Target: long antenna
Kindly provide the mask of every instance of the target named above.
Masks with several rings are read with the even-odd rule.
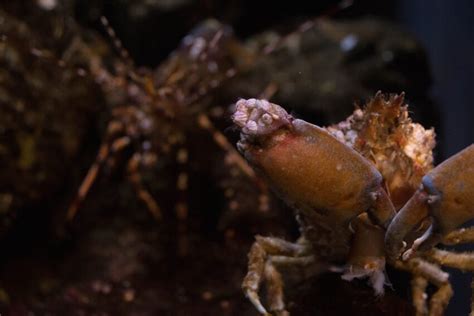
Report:
[[[105,30],[112,41],[114,46],[119,53],[122,59],[128,64],[132,67],[134,67],[134,63],[130,56],[129,52],[125,49],[122,42],[118,37],[115,31],[110,24],[108,20],[105,16],[100,16],[100,20]]]
[[[127,68],[127,75],[134,81],[144,86],[150,93],[154,94],[155,92],[151,85],[149,84],[144,76],[137,73],[135,64],[128,51],[123,45],[122,41],[121,41],[105,16],[101,16],[100,20],[104,28],[108,35],[111,39],[114,46],[120,55],[121,59],[124,61]]]

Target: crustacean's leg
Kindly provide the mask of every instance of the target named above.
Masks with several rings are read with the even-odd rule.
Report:
[[[462,270],[463,271],[474,271],[474,253],[457,253],[439,249],[433,248],[422,254],[429,260],[435,262],[438,264]]]
[[[202,128],[209,132],[212,136],[215,143],[226,152],[227,156],[226,161],[238,167],[240,171],[246,175],[250,179],[254,181],[258,187],[260,191],[259,202],[259,211],[267,211],[269,207],[269,191],[267,186],[262,180],[258,178],[254,171],[249,165],[236,150],[231,144],[225,136],[218,130],[214,126],[208,116],[201,114],[198,117],[198,125]]]
[[[89,169],[80,186],[76,195],[67,212],[66,217],[69,221],[73,220],[77,213],[81,204],[86,197],[92,186],[95,182],[100,171],[103,165],[108,162],[111,157],[128,146],[130,142],[130,138],[123,136],[111,141],[106,140],[101,145],[99,149],[95,160]],[[123,131],[123,125],[119,122],[114,120],[110,122],[107,128],[107,135],[106,139],[112,139],[117,136],[117,134]]]
[[[446,266],[464,271],[474,271],[474,253],[465,253],[467,252],[459,253],[433,248],[422,254],[422,255],[431,261],[443,266]],[[451,232],[443,239],[442,244],[453,245],[467,243],[472,243],[474,240],[474,229],[470,227],[468,228],[464,228]],[[474,288],[472,289],[471,308],[471,315],[474,315]]]
[[[380,227],[374,224],[370,219],[369,214],[363,213],[350,222],[350,228],[353,232],[349,256],[347,263],[343,268],[338,270],[344,274],[340,277],[344,280],[350,281],[356,278],[367,278],[368,283],[372,286],[376,295],[383,295],[385,282],[385,267],[384,238],[384,230]]]
[[[178,242],[178,254],[181,256],[185,256],[188,251],[189,245],[187,230],[187,220],[189,211],[187,197],[188,199],[188,182],[189,176],[185,168],[187,164],[188,160],[188,150],[183,146],[177,150],[176,155],[176,160],[179,169],[177,178],[176,183],[177,197],[177,201],[175,204],[175,211],[178,222],[178,234],[177,238]]]
[[[463,243],[473,243],[474,241],[474,227],[470,227],[468,228],[462,228],[449,233],[443,238],[442,243],[446,245],[455,245]]]
[[[127,166],[127,173],[128,179],[134,188],[139,199],[144,202],[150,212],[156,220],[160,220],[162,218],[162,214],[161,210],[156,201],[150,193],[144,186],[142,181],[140,168],[142,164],[143,160],[143,155],[140,153],[135,153],[130,159]]]
[[[379,188],[374,192],[372,194],[373,203],[371,207],[367,213],[373,223],[377,224],[379,226],[385,228],[389,225],[391,220],[396,214],[395,210],[387,193],[383,188]]]
[[[438,288],[436,292],[432,296],[429,301],[428,315],[433,316],[441,316],[449,302],[449,301],[453,294],[453,290],[449,281],[449,276],[447,272],[442,271],[438,265],[429,262],[420,258],[413,258],[406,261],[397,260],[393,265],[397,268],[408,271],[414,275],[426,279]],[[415,282],[412,283],[414,287],[413,291],[418,296],[423,297],[426,287],[425,282]],[[424,302],[417,299],[415,307],[419,313],[426,309],[420,305]]]
[[[277,267],[300,267],[302,276],[307,276],[312,269],[316,275],[316,270],[311,268],[317,265],[314,256],[309,255],[311,247],[303,240],[298,241],[298,243],[291,243],[278,238],[256,236],[256,240],[250,251],[249,256],[248,272],[242,284],[243,290],[248,298],[261,314],[265,315],[269,314],[261,302],[259,295],[260,286],[265,282],[267,289],[267,299],[269,306],[269,311],[277,315],[287,315],[288,313],[285,308],[282,277]]]
[[[427,299],[426,291],[428,284],[428,280],[424,277],[420,275],[414,275],[411,280],[412,296],[412,300],[414,308],[415,308],[416,316],[421,316],[428,314],[426,298]]]
[[[188,173],[184,170],[186,165],[188,161],[188,150],[183,147],[178,149],[176,156],[176,161],[180,170],[176,181],[176,188],[178,192],[178,201],[175,206],[176,215],[179,220],[186,220],[188,215],[187,195],[188,185],[188,177],[189,179]]]

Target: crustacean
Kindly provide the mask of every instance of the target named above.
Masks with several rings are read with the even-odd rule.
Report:
[[[233,76],[248,63],[249,54],[234,37],[231,28],[221,24],[215,20],[209,20],[203,23],[183,39],[181,46],[156,70],[135,67],[133,62],[105,18],[101,19],[122,58],[114,64],[114,70],[109,70],[98,56],[94,55],[88,47],[79,43],[70,49],[70,53],[83,54],[90,60],[87,70],[98,82],[112,107],[110,120],[102,143],[95,160],[89,169],[76,195],[67,212],[67,220],[73,219],[104,166],[114,166],[120,155],[126,157],[126,175],[136,192],[138,197],[157,220],[163,216],[159,204],[142,179],[143,171],[151,169],[168,158],[175,161],[179,170],[176,182],[176,198],[175,209],[177,218],[183,220],[187,217],[188,209],[186,201],[186,193],[188,186],[188,174],[185,167],[188,160],[187,136],[199,129],[205,129],[221,149],[225,152],[226,160],[235,169],[254,180],[261,192],[258,196],[261,208],[265,210],[268,199],[265,185],[255,177],[254,172],[240,156],[222,133],[213,125],[209,106],[210,91],[221,85],[223,81]]]
[[[348,122],[325,129],[292,117],[281,107],[264,100],[238,100],[233,119],[242,132],[238,147],[247,160],[260,172],[277,193],[295,210],[302,235],[295,244],[278,238],[258,236],[250,251],[248,272],[242,284],[244,292],[260,313],[287,314],[283,296],[283,280],[279,268],[298,267],[299,275],[294,277],[301,279],[327,271],[340,271],[344,280],[367,277],[376,294],[383,294],[385,282],[385,264],[413,273],[412,291],[413,303],[417,314],[441,315],[453,293],[446,274],[438,265],[446,265],[469,270],[469,255],[448,255],[442,250],[432,249],[424,253],[417,253],[440,240],[442,236],[472,217],[466,207],[472,199],[470,180],[474,147],[470,147],[430,172],[432,165],[432,149],[434,145],[434,132],[410,121],[402,95],[395,95],[387,99],[379,92],[365,110],[357,109]],[[472,230],[467,229],[446,236],[446,240],[452,243],[472,239]],[[262,303],[259,294],[262,283],[266,284],[268,310]],[[438,288],[431,297],[428,309],[426,289],[429,282]],[[402,261],[397,257],[403,245],[414,243]],[[458,175],[455,186],[447,184],[447,174],[455,176],[465,170],[464,176]],[[395,213],[415,191],[414,195],[393,220]],[[377,146],[375,139],[384,136],[379,142],[390,144]],[[417,192],[414,185],[421,181],[423,185]],[[392,202],[391,194],[397,197],[396,208]],[[448,198],[442,200],[439,192],[443,192]],[[402,180],[410,180],[404,188]],[[455,190],[462,190],[460,194],[451,194]],[[452,214],[441,213],[441,208]],[[423,172],[429,174],[421,180]]]
[[[242,44],[234,35],[231,27],[210,19],[202,23],[183,39],[179,48],[171,54],[167,60],[155,70],[137,67],[104,16],[101,20],[120,55],[122,60],[116,63],[115,68],[111,71],[105,67],[104,62],[92,54],[83,46],[78,49],[90,59],[89,71],[102,88],[113,106],[111,119],[95,161],[89,169],[78,191],[67,212],[67,219],[72,221],[104,165],[113,165],[118,155],[131,149],[132,153],[127,159],[126,175],[136,192],[139,199],[145,204],[152,215],[158,220],[163,216],[158,203],[142,179],[143,170],[150,169],[165,157],[174,157],[180,171],[176,181],[177,201],[175,209],[178,218],[183,219],[187,217],[188,207],[185,200],[189,179],[188,173],[184,170],[189,158],[189,151],[186,144],[189,134],[195,132],[196,128],[206,130],[225,154],[225,164],[231,165],[230,172],[242,174],[251,180],[258,188],[259,193],[255,197],[258,201],[260,211],[266,211],[269,207],[269,199],[266,184],[260,180],[227,139],[214,125],[211,115],[219,116],[226,111],[220,107],[210,108],[211,93],[229,79],[253,66],[255,62],[284,45],[288,38],[297,33],[302,33],[314,27],[321,18],[329,16],[351,5],[351,1],[341,1],[314,19],[306,22],[296,31],[269,41],[262,47],[252,49]],[[262,92],[263,96],[271,95],[276,88],[271,84]],[[235,197],[230,196],[229,208],[236,204]],[[232,195],[233,189],[226,188],[226,195]]]

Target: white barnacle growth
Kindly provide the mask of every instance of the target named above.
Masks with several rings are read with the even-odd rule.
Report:
[[[246,100],[242,100],[247,108],[255,108],[257,104],[257,100],[253,98]]]
[[[267,135],[278,129],[282,126],[290,123],[291,116],[281,107],[266,100],[259,100],[251,98],[247,100],[241,99],[236,104],[236,109],[233,118],[234,123],[242,129],[242,133],[250,135]]]
[[[267,113],[266,113],[264,114],[263,114],[260,120],[264,125],[270,125],[273,121],[273,120],[272,116]]]
[[[246,101],[242,99],[243,100],[239,100],[236,104],[236,110],[233,115],[232,118],[234,122],[234,123],[240,127],[244,127],[245,126],[247,122],[249,117],[249,113],[248,109],[245,105]]]
[[[256,122],[251,120],[249,120],[243,129],[243,131],[247,133],[252,134],[256,133],[258,131],[258,127]]]

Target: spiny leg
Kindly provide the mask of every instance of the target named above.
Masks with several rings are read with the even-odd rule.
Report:
[[[285,309],[284,297],[283,286],[283,279],[281,275],[270,260],[265,263],[264,272],[265,279],[267,286],[267,301],[269,305],[269,310],[273,313],[277,315],[290,315]]]
[[[142,154],[136,152],[130,159],[128,163],[127,169],[128,179],[133,186],[136,192],[139,199],[144,202],[147,208],[152,215],[156,220],[162,220],[162,213],[160,208],[157,203],[153,197],[144,186],[142,180],[140,173],[140,166],[142,162]]]
[[[258,178],[254,171],[236,150],[227,139],[221,132],[217,130],[205,113],[198,116],[198,125],[202,128],[208,131],[212,136],[215,143],[224,150],[227,154],[227,158],[229,162],[235,165],[246,175],[252,180],[256,183],[260,191],[259,202],[259,210],[266,212],[269,208],[269,191],[267,186],[262,180]]]
[[[189,209],[188,208],[188,203],[187,199],[188,195],[188,174],[185,170],[188,160],[188,152],[186,148],[182,147],[177,151],[176,159],[179,169],[178,176],[176,184],[177,194],[177,201],[175,205],[175,209],[176,215],[178,222],[178,253],[182,256],[186,255],[188,251],[188,240],[186,232],[187,228],[187,221]]]
[[[299,257],[303,256],[309,252],[308,244],[302,243],[291,243],[278,238],[256,236],[256,240],[253,245],[249,253],[248,272],[242,284],[243,291],[252,303],[261,314],[268,315],[267,311],[260,301],[259,292],[261,284],[265,280],[268,285],[268,290],[270,310],[281,314],[285,313],[285,309],[283,299],[283,283],[280,275],[274,266],[272,259],[273,256],[278,256],[277,261],[282,261],[281,257]],[[308,261],[303,260],[306,264]]]
[[[74,200],[69,207],[66,215],[67,221],[72,221],[76,215],[82,202],[83,202],[92,186],[95,182],[102,166],[107,162],[111,155],[123,150],[130,143],[128,137],[121,137],[111,142],[107,140],[103,142],[99,149],[95,160],[89,169],[79,188]],[[123,125],[116,121],[111,121],[107,128],[106,138],[110,139],[123,130]]]
[[[405,262],[397,261],[394,263],[395,267],[411,272],[413,274],[424,278],[439,288],[431,297],[430,301],[429,316],[441,316],[449,302],[453,294],[452,288],[449,282],[449,276],[446,272],[442,271],[438,265],[426,261],[420,258],[412,258]],[[423,289],[417,289],[414,291],[420,291]]]
[[[454,231],[448,234],[443,238],[442,243],[446,245],[455,245],[463,243],[474,243],[474,227],[470,227],[468,228],[462,228]]]
[[[411,281],[412,295],[412,300],[414,308],[415,308],[416,316],[421,316],[428,314],[426,298],[427,298],[426,290],[428,285],[428,280],[420,275],[414,275]]]
[[[474,271],[474,253],[457,253],[439,249],[433,248],[425,253],[424,256],[430,260],[435,262],[441,265],[462,270],[463,271]],[[474,288],[471,290],[473,291],[471,301],[471,315],[474,315],[474,300]]]
[[[474,271],[474,253],[459,253],[433,248],[426,253],[427,258],[439,264],[465,271]],[[448,245],[455,245],[469,243],[474,243],[474,227],[470,227],[468,228],[461,228],[450,233],[444,237],[442,243]],[[471,315],[474,316],[474,288],[472,288],[471,309]]]
[[[73,201],[69,207],[67,212],[66,217],[68,221],[72,221],[76,215],[78,211],[81,204],[84,200],[95,181],[99,172],[100,168],[103,163],[107,158],[109,154],[109,144],[105,143],[100,146],[96,159],[89,169],[79,188],[77,193]]]
[[[474,253],[457,253],[439,249],[433,248],[422,255],[431,261],[433,261],[441,265],[459,269],[463,271],[474,271]]]
[[[291,280],[297,282],[308,279],[316,275],[318,275],[329,270],[328,265],[323,263],[318,262],[318,261],[314,255],[308,255],[300,257],[294,257],[284,256],[272,255],[270,259],[272,264],[278,269],[283,269],[291,271],[291,274],[295,276],[295,280]]]

